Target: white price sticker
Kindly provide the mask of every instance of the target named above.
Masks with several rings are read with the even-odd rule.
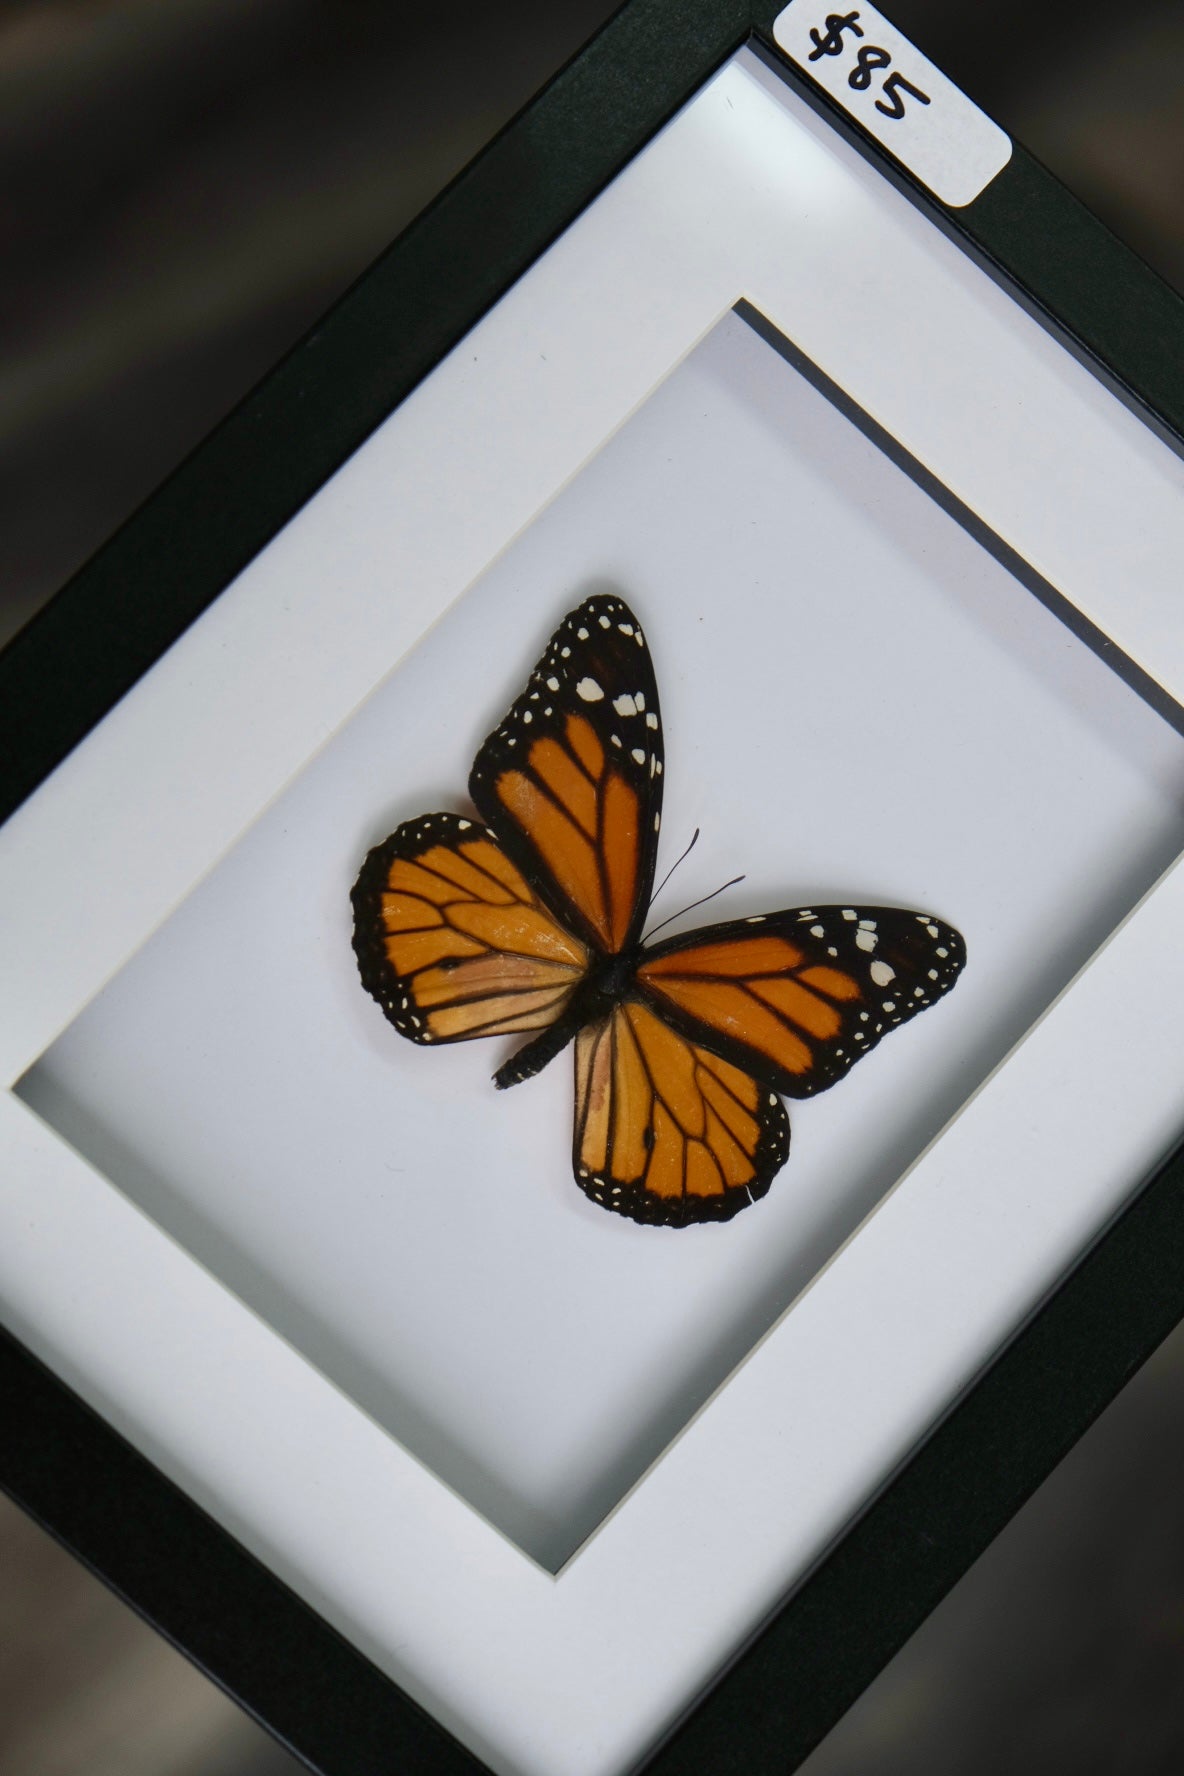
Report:
[[[943,202],[956,208],[971,203],[1006,165],[1013,149],[1009,137],[869,4],[835,6],[835,0],[794,0],[774,20],[774,41]]]

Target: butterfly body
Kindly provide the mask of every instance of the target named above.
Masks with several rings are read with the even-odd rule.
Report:
[[[494,1083],[500,1090],[533,1077],[567,1047],[584,1025],[607,1016],[626,995],[631,982],[633,958],[622,956],[603,956],[591,965],[588,974],[575,990],[561,1019],[522,1048],[494,1073]]]
[[[832,906],[791,909],[713,925],[648,944],[643,941],[656,867],[664,758],[656,681],[641,626],[621,599],[594,596],[564,619],[515,705],[478,752],[469,783],[479,822],[444,812],[407,822],[368,855],[353,891],[355,947],[363,983],[401,1034],[424,1045],[490,1035],[532,1036],[494,1075],[499,1088],[529,1079],[574,1042],[576,1086],[574,1176],[590,1199],[640,1222],[672,1225],[727,1219],[764,1194],[789,1153],[789,1123],[781,1097],[808,1097],[832,1084],[888,1032],[949,990],[965,962],[964,943],[954,928],[927,914],[897,909]]]

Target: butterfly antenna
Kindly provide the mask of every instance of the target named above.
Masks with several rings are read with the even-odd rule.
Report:
[[[694,847],[700,835],[700,829],[696,828],[688,845],[684,851],[667,872],[658,888],[651,895],[649,905],[651,909],[654,903],[664,889],[675,871],[686,858]]]
[[[661,922],[648,933],[645,941],[648,943],[657,932],[687,912],[715,898],[729,888],[746,879],[744,875],[740,875],[722,885],[714,891],[690,904]]]

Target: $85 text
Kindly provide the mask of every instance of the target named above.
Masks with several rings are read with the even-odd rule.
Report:
[[[845,48],[844,33],[849,30],[855,39],[866,36],[859,23],[860,13],[854,10],[846,14],[827,14],[825,37],[813,26],[808,33],[814,45],[807,58],[811,62],[841,54]],[[875,108],[889,119],[898,120],[905,116],[904,93],[908,94],[921,104],[929,105],[930,97],[898,73],[891,73],[882,82],[883,98],[874,100]],[[873,73],[890,66],[893,57],[880,46],[864,43],[857,50],[854,66],[848,75],[848,86],[857,91],[866,91],[870,86]]]

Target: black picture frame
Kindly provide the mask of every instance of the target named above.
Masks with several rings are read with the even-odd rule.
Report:
[[[318,488],[726,58],[747,43],[1164,438],[1184,441],[1184,303],[1018,146],[1005,170],[965,210],[946,210],[779,54],[771,33],[778,6],[729,0],[632,0],[389,249],[355,287],[0,656],[0,816],[7,818]],[[1184,1314],[1184,1154],[1175,1154],[1005,1352],[643,1765],[647,1776],[784,1772],[797,1766]],[[354,1776],[381,1767],[439,1776],[486,1769],[9,1335],[0,1332],[0,1486],[320,1776]]]

